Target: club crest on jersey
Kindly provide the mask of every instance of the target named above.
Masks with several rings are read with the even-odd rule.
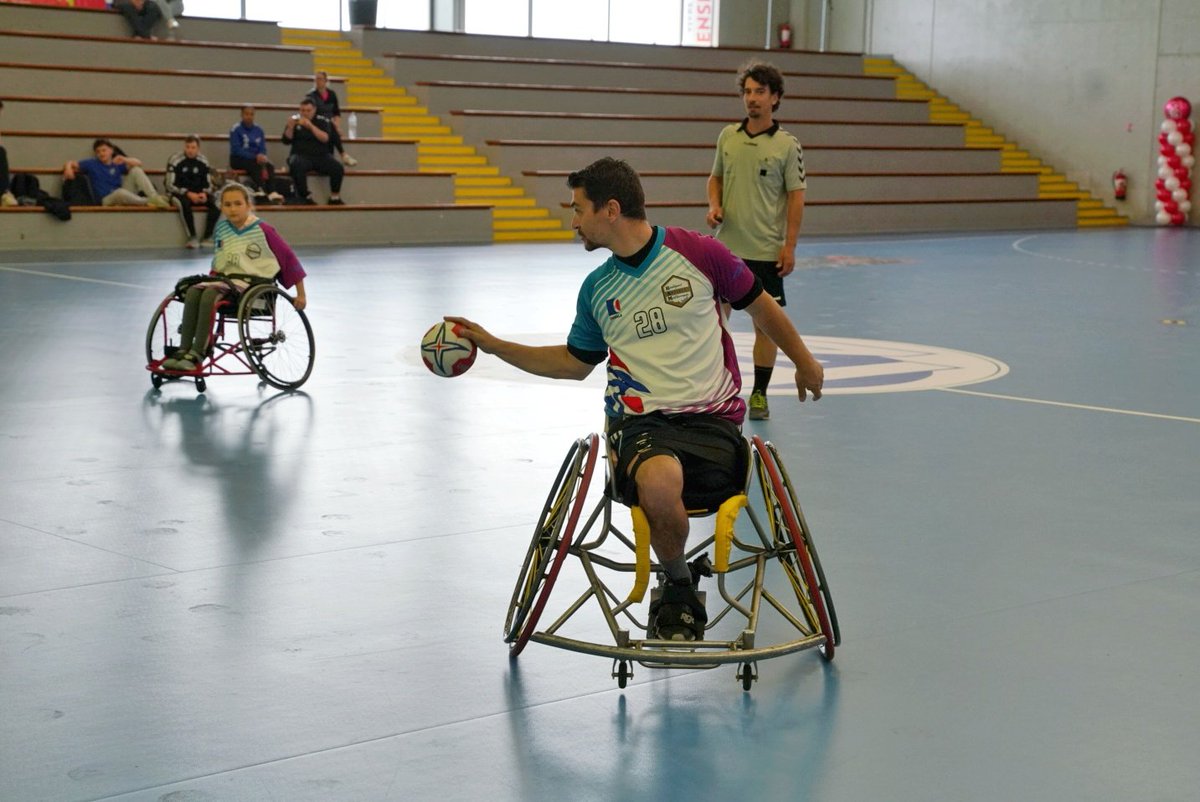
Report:
[[[621,318],[621,303],[619,299],[615,298],[610,298],[605,301],[606,309],[609,319]]]
[[[672,275],[661,287],[664,300],[669,305],[681,308],[687,304],[694,296],[693,290],[690,281],[684,278]]]

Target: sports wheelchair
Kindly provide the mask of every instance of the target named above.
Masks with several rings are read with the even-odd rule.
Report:
[[[709,605],[705,639],[693,641],[660,640],[639,636],[647,627],[634,608],[643,601],[652,569],[662,578],[661,567],[651,563],[649,526],[639,507],[631,507],[633,538],[614,523],[613,455],[606,462],[607,485],[596,503],[587,496],[598,458],[599,436],[594,433],[575,442],[568,451],[541,513],[511,599],[503,636],[514,659],[530,641],[613,659],[612,676],[625,688],[635,662],[647,668],[713,668],[725,664],[738,664],[737,677],[747,692],[758,677],[757,661],[816,647],[828,662],[842,639],[829,589],[812,537],[775,446],[755,435],[745,444],[745,481],[702,509],[688,510],[690,518],[715,516],[715,532],[685,553],[694,572],[715,576],[720,605]],[[545,629],[538,628],[567,555],[579,559],[585,578],[583,589]],[[587,639],[603,629],[594,619],[582,623],[575,620],[590,600],[599,610],[612,641],[603,643]],[[613,580],[633,575],[633,588],[623,600],[611,587]],[[768,579],[786,588],[776,593],[765,587]],[[591,509],[581,529],[576,529],[586,509]],[[751,524],[738,530],[739,517]],[[563,632],[575,626],[571,637]]]
[[[198,276],[178,282],[174,291],[162,300],[151,319],[146,334],[146,366],[155,389],[165,382],[193,378],[198,392],[206,391],[206,377],[221,375],[257,375],[262,382],[283,390],[293,390],[304,384],[313,370],[315,343],[311,326],[304,312],[295,308],[294,299],[270,279],[254,279],[244,289],[223,276]],[[209,327],[209,349],[194,371],[180,371],[162,367],[162,362],[176,354],[183,313],[183,299],[188,288],[199,281],[212,282],[225,281],[231,291],[215,305]]]

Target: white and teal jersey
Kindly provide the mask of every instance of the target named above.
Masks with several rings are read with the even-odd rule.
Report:
[[[787,229],[787,193],[806,188],[806,176],[800,142],[776,123],[769,129],[755,135],[748,134],[743,123],[726,126],[720,133],[711,175],[722,180],[722,205],[724,219],[715,236],[743,259],[774,262],[779,256]]]
[[[608,383],[605,400],[606,413],[613,417],[654,412],[716,414],[741,424],[746,406],[740,397],[741,379],[732,340],[723,323],[720,301],[743,303],[757,285],[753,275],[741,260],[713,238],[676,228],[655,228],[655,237],[647,256],[635,268],[613,257],[587,276],[578,296],[576,317],[568,338],[568,346],[587,352],[608,352]]]
[[[216,246],[212,264],[212,272],[224,275],[239,275],[272,278],[279,274],[281,266],[269,243],[261,221],[256,218],[243,229],[239,230],[223,217],[214,229],[214,239]]]

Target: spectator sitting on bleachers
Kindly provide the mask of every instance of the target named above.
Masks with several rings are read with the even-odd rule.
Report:
[[[150,39],[156,39],[152,30],[163,17],[161,9],[157,3],[144,0],[115,0],[113,7],[124,17],[131,27],[133,38]]]
[[[342,162],[349,167],[357,165],[357,160],[345,152],[342,137],[341,114],[339,101],[335,92],[328,87],[328,77],[327,72],[322,70],[314,73],[314,87],[306,96],[312,99],[317,110],[317,114],[328,118],[334,125],[334,135],[332,139],[332,150],[341,153]]]
[[[194,134],[185,138],[183,151],[175,154],[168,160],[164,182],[167,195],[173,197],[188,235],[186,248],[193,249],[199,247],[192,205],[204,205],[206,214],[203,242],[209,245],[220,213],[215,196],[216,184],[212,179],[211,169],[208,161],[200,152],[200,138]]]
[[[67,162],[63,169],[63,180],[73,180],[78,172],[85,174],[89,179],[93,195],[104,206],[128,205],[133,206],[152,206],[156,208],[170,208],[170,201],[158,193],[153,184],[143,170],[141,161],[123,154],[108,139],[98,138],[93,143],[94,158]]]
[[[240,122],[231,128],[229,137],[230,147],[229,163],[232,169],[244,172],[258,200],[266,199],[274,203],[282,203],[284,197],[271,189],[275,169],[268,156],[264,130],[255,123],[255,108],[251,104],[242,107]]]
[[[0,206],[15,206],[19,204],[11,191],[10,182],[10,176],[6,150],[0,143]],[[0,111],[2,111],[4,106],[3,101],[0,99]]]
[[[334,132],[333,124],[326,118],[316,114],[316,107],[312,99],[306,96],[300,103],[299,113],[290,117],[282,136],[282,143],[292,145],[287,165],[294,184],[297,202],[302,205],[314,205],[307,184],[307,173],[314,172],[328,176],[330,180],[330,205],[343,205],[340,193],[344,172],[342,165],[332,156],[330,142]]]

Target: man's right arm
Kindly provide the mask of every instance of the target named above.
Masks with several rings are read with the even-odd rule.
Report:
[[[706,220],[709,227],[714,228],[722,222],[724,214],[722,201],[723,197],[723,179],[715,175],[710,175],[707,181],[707,194],[709,207]]]
[[[459,325],[461,334],[474,342],[480,350],[496,356],[505,362],[523,371],[548,378],[581,380],[589,376],[595,366],[579,360],[571,353],[566,345],[532,346],[503,340],[492,335],[478,324],[464,318],[447,316],[445,320]]]

